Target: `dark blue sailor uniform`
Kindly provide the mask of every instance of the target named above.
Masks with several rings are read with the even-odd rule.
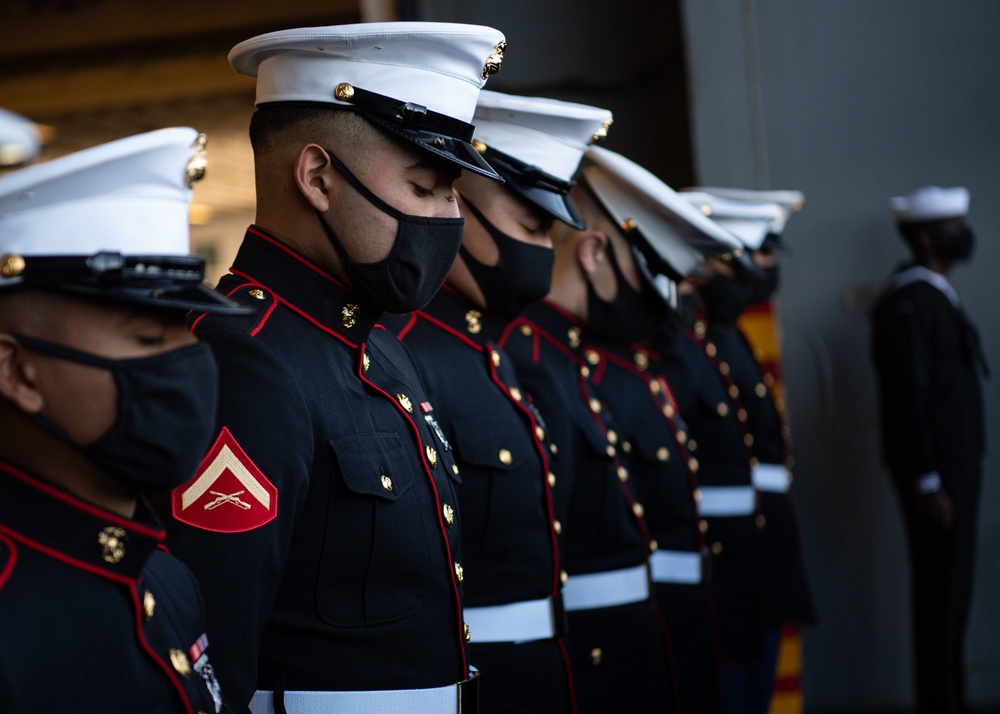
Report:
[[[723,665],[748,666],[761,657],[763,649],[761,555],[755,493],[751,483],[752,439],[745,425],[746,415],[735,407],[725,378],[730,368],[717,357],[714,348],[707,348],[693,331],[688,331],[687,337],[678,340],[674,349],[651,367],[665,377],[675,396],[678,409],[685,422],[688,448],[694,448],[698,464],[700,526],[709,549]]]
[[[792,458],[790,452],[789,432],[769,387],[774,378],[764,373],[748,341],[736,324],[705,320],[695,324],[695,333],[704,336],[705,346],[711,344],[716,348],[719,359],[730,366],[729,379],[733,388],[733,400],[737,410],[744,409],[747,415],[746,426],[753,439],[752,450],[755,461],[753,476],[762,523],[761,540],[763,550],[764,616],[767,627],[811,625],[815,622],[816,616],[807,578],[798,521],[790,494]]]
[[[593,372],[592,382],[608,406],[621,435],[623,449],[629,448],[630,474],[645,511],[644,517],[653,543],[650,561],[657,602],[668,626],[676,670],[678,691],[683,711],[708,713],[719,711],[719,644],[713,594],[704,566],[707,549],[700,529],[696,502],[698,461],[690,447],[697,446],[686,439],[686,427],[678,411],[676,401],[664,378],[654,373],[660,355],[644,347],[595,343],[586,345],[601,355],[600,367]]]
[[[163,550],[164,528],[141,499],[134,519],[125,519],[0,462],[0,710],[6,714],[49,714],[60,712],[216,713],[227,710],[209,656],[201,598],[190,570]]]
[[[213,347],[220,369],[219,437],[194,478],[171,495],[171,548],[191,566],[202,583],[211,624],[210,635],[226,642],[220,680],[232,689],[231,700],[243,711],[255,690],[271,691],[276,701],[285,692],[390,690],[443,687],[466,679],[465,632],[461,609],[463,568],[458,490],[460,475],[447,444],[424,417],[433,411],[409,354],[393,334],[376,325],[380,312],[356,299],[324,271],[260,229],[250,227],[229,274],[217,288],[254,311],[249,317],[207,316],[195,322],[194,332]]]
[[[661,712],[675,710],[669,647],[665,627],[648,590],[649,539],[642,518],[643,506],[635,496],[620,449],[623,445],[605,407],[591,385],[593,371],[601,366],[597,351],[585,352],[581,344],[582,329],[572,318],[548,302],[535,303],[506,327],[499,343],[512,358],[521,381],[546,421],[554,451],[556,517],[562,524],[564,567],[569,575],[563,593],[569,621],[568,644],[580,712],[638,711]]]
[[[557,533],[560,527],[553,514],[545,430],[526,401],[509,358],[490,339],[502,323],[445,286],[425,309],[399,321],[399,336],[415,358],[435,409],[423,416],[443,431],[461,470],[462,535],[465,560],[465,619],[471,630],[470,663],[482,672],[480,687],[482,712],[535,712],[545,714],[571,711],[570,684],[560,626],[564,617],[561,606]]]
[[[919,277],[921,269],[912,268],[895,276],[872,313],[872,348],[879,381],[883,455],[894,480],[908,532],[911,566],[918,701],[920,712],[964,712],[964,639],[971,604],[985,428],[979,369],[986,372],[977,331],[957,302],[957,296]],[[921,478],[935,473],[955,506],[954,525],[950,530],[919,518],[916,508]]]

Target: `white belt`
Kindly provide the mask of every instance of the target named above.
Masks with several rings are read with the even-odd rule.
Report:
[[[287,714],[461,714],[463,709],[460,687],[464,684],[478,684],[474,681],[479,673],[474,673],[472,678],[464,683],[426,689],[367,691],[285,691],[282,698]],[[249,703],[250,714],[275,714],[273,691],[257,690]],[[476,707],[467,705],[466,711],[475,711]]]
[[[463,610],[464,621],[471,631],[471,643],[518,642],[556,637],[556,616],[553,598],[544,598],[537,600],[518,602],[494,606],[468,607]]]
[[[700,501],[698,502],[699,512],[702,516],[740,516],[753,514],[755,507],[755,489],[751,486],[729,486],[707,487],[703,486],[699,488],[701,495]]]
[[[760,463],[752,468],[752,483],[757,490],[778,493],[787,493],[789,489],[791,480],[790,472],[784,465],[776,464]]]
[[[563,587],[562,594],[566,611],[575,611],[609,607],[644,601],[649,598],[649,577],[646,565],[639,565],[629,568],[590,574],[570,575]]]
[[[682,551],[657,550],[650,554],[649,562],[653,581],[659,583],[697,584],[701,582],[702,576],[702,557],[698,552]]]

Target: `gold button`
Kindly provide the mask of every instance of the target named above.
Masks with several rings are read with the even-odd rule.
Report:
[[[763,377],[764,383],[768,386],[773,386],[775,380],[772,374],[766,372]]]
[[[464,578],[464,570],[461,564],[455,561],[454,566],[455,577],[459,583],[463,582]]]
[[[390,477],[382,473],[380,480],[383,487],[387,492],[391,492],[393,490],[393,486],[392,481]]]
[[[702,534],[706,533],[709,527],[707,520],[703,519],[699,521],[699,530]]]
[[[711,550],[712,554],[717,556],[722,553],[723,547],[723,543],[716,541],[711,546]]]
[[[720,362],[719,367],[719,372],[724,375],[728,375],[730,372],[730,368],[727,362]]]
[[[731,398],[736,399],[739,395],[739,388],[735,385],[730,385],[728,392]]]
[[[125,545],[126,531],[120,527],[110,526],[103,529],[98,536],[98,542],[102,549],[102,559],[111,564],[117,564],[125,557]]]
[[[596,398],[590,398],[589,403],[590,409],[596,414],[601,412],[601,405],[600,401]]]
[[[554,442],[549,445],[549,449],[552,454],[555,455],[558,453],[558,447]]]
[[[719,402],[716,408],[717,412],[719,416],[724,417],[728,415],[729,411],[729,407],[723,402]]]
[[[600,665],[602,658],[602,650],[599,648],[593,648],[591,651],[591,657],[593,665]]]
[[[550,488],[554,488],[556,484],[556,475],[552,472],[548,472],[547,477],[547,483]]]
[[[180,649],[172,648],[168,650],[172,666],[179,675],[184,678],[189,678],[191,673],[191,668],[189,660],[186,654]]]
[[[581,366],[580,371],[581,376],[585,379],[589,378],[590,374],[590,370],[589,367],[585,366]]]
[[[619,465],[617,469],[617,474],[620,481],[624,483],[627,482],[629,475],[628,470],[623,466]]]
[[[697,446],[697,442],[693,439],[689,439],[687,445],[688,450],[692,452],[697,450],[698,444]]]
[[[334,92],[336,99],[343,101],[349,101],[354,95],[354,89],[351,84],[344,82],[337,85]]]
[[[637,368],[641,371],[645,371],[648,367],[649,363],[649,359],[648,355],[642,352],[636,352],[634,356],[634,361]]]
[[[522,399],[522,394],[520,390],[516,387],[510,387],[508,391],[511,397],[516,401],[520,402]]]
[[[494,367],[499,367],[501,359],[499,352],[493,350],[491,353],[491,359]]]
[[[363,354],[362,367],[363,374],[367,374],[369,370],[371,362],[369,355],[368,356],[367,352]]]
[[[26,262],[22,256],[18,255],[6,254],[0,260],[0,275],[7,278],[15,277],[21,274],[24,270],[26,266]]]
[[[520,326],[519,330],[523,336],[530,336],[532,333],[532,328],[528,325],[525,324]]]
[[[658,544],[656,540],[650,540],[649,542],[649,546],[650,552],[655,552],[658,548]]]
[[[251,289],[248,293],[249,296],[259,300],[266,300],[266,294],[262,290],[255,288],[256,289]]]
[[[608,457],[612,458],[616,455],[616,451],[615,447],[609,444],[606,448],[606,453]]]
[[[453,463],[452,466],[452,470],[454,474],[454,475],[458,475],[460,471],[458,466],[457,463]]]
[[[623,451],[627,454],[631,452],[632,448],[630,441],[626,440],[624,442],[623,440],[621,447]]]
[[[480,140],[476,139],[471,142],[472,147],[480,154],[484,153],[488,148],[486,144]]]
[[[397,393],[395,397],[401,406],[409,413],[413,413],[412,405],[411,401],[406,395],[401,393]]]
[[[560,580],[561,584],[565,585],[568,580],[568,573],[564,570],[560,572]]]
[[[642,518],[644,514],[644,509],[641,503],[635,502],[632,507],[634,515],[638,518]]]
[[[742,408],[740,408],[737,413],[737,417],[739,421],[744,422],[748,420],[748,414],[746,410]]]
[[[545,435],[544,429],[542,427],[535,425],[535,434],[536,438],[540,441],[544,439]]]
[[[762,383],[757,383],[755,386],[755,393],[758,397],[762,398],[766,396],[767,392],[767,387]]]
[[[661,462],[665,462],[669,460],[670,456],[669,450],[666,446],[662,446],[657,449],[656,456],[657,460]]]
[[[609,444],[616,444],[618,440],[618,435],[613,429],[609,429],[606,434]]]
[[[553,528],[554,532],[558,535],[562,533],[562,528],[561,524],[558,520],[554,520],[556,521],[553,521]]]
[[[766,517],[762,514],[757,514],[755,520],[757,528],[762,529],[766,526]]]
[[[471,629],[468,624],[464,624],[464,636],[465,644],[469,644],[471,641]]]
[[[676,433],[675,438],[679,444],[685,444],[687,440],[687,435],[685,431],[681,430]]]
[[[660,394],[661,388],[659,382],[653,379],[649,384],[649,388],[652,394]]]
[[[509,450],[504,448],[499,451],[498,457],[500,462],[505,465],[510,465],[512,462],[512,455]]]
[[[695,502],[700,502],[702,498],[702,494],[701,490],[696,488],[692,493],[692,497]]]
[[[567,337],[569,344],[572,348],[577,348],[580,344],[581,328],[574,326],[567,329]]]
[[[749,433],[744,435],[744,441],[745,445],[749,447],[753,445],[754,441],[753,436]]]
[[[442,505],[442,512],[445,523],[447,527],[451,528],[454,524],[455,519],[454,510],[452,506],[446,503]]]
[[[594,350],[586,350],[584,357],[588,364],[594,366],[600,363],[601,359],[599,354]]]
[[[703,338],[705,336],[707,329],[706,323],[700,320],[695,323],[695,327],[694,329],[696,334],[699,338]]]
[[[438,456],[437,452],[435,448],[429,445],[425,446],[425,452],[426,456],[431,468],[436,468],[438,461]]]
[[[672,405],[667,404],[663,407],[662,411],[665,417],[669,419],[673,419],[676,414],[675,410]]]
[[[356,322],[357,315],[359,314],[360,310],[359,306],[355,304],[346,304],[341,311],[341,317],[342,325],[346,328],[352,328]]]
[[[688,469],[693,473],[697,473],[699,468],[699,463],[697,459],[693,457],[688,459]]]
[[[717,352],[717,347],[712,343],[710,342],[705,345],[705,350],[707,354],[711,357],[716,356]]]
[[[153,617],[156,606],[156,599],[150,591],[146,590],[143,596],[143,604],[142,602],[144,616],[146,621],[150,621]]]

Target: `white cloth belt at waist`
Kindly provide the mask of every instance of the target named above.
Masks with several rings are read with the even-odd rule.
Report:
[[[753,514],[755,507],[755,489],[751,486],[719,486],[707,487],[703,486],[699,488],[701,495],[700,501],[698,502],[699,512],[702,516],[740,516]]]
[[[282,696],[287,714],[405,714],[461,714],[459,685],[455,684],[428,689],[390,690],[378,691],[286,691]],[[273,691],[257,690],[249,703],[250,714],[275,714]]]
[[[702,576],[702,557],[698,552],[682,551],[657,550],[650,554],[649,563],[653,581],[659,583],[697,584],[701,582]]]
[[[760,463],[752,468],[752,483],[757,490],[778,493],[787,493],[789,489],[791,480],[789,471],[784,465],[778,464]]]
[[[567,611],[575,611],[617,606],[646,600],[649,596],[649,586],[648,571],[645,564],[613,571],[575,575],[570,575],[563,587],[563,603]]]
[[[556,636],[556,625],[553,598],[544,598],[536,600],[518,602],[494,606],[468,607],[463,610],[464,621],[471,631],[471,643],[518,642],[550,638]]]

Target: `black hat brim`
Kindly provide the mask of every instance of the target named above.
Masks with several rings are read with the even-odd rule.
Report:
[[[365,113],[365,118],[389,134],[471,172],[503,183],[503,178],[473,147],[471,143],[445,135],[431,132],[402,128],[376,115]]]

